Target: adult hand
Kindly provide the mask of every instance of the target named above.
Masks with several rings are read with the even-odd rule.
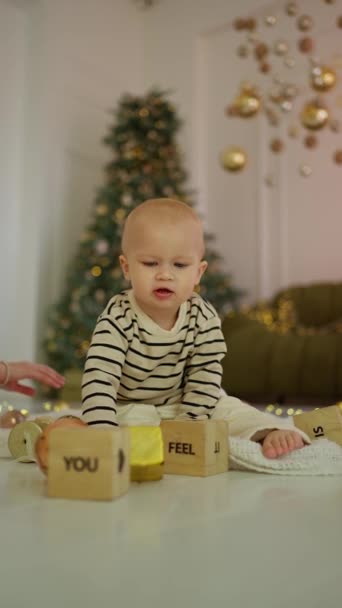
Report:
[[[61,388],[64,384],[64,378],[53,369],[46,365],[29,362],[8,362],[0,361],[0,386],[6,390],[20,393],[29,396],[33,396],[37,393],[35,389],[20,382],[22,380],[33,380],[56,389]]]

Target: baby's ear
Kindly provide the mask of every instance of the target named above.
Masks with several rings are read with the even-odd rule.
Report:
[[[124,255],[120,255],[119,258],[120,265],[123,272],[124,276],[126,280],[129,280],[129,267],[128,262],[125,256]]]
[[[204,260],[203,259],[200,263],[199,270],[198,282],[199,282],[202,276],[206,270],[208,266],[208,262]]]

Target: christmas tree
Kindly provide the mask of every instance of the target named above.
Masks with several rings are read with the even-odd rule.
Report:
[[[154,90],[143,96],[124,95],[114,115],[115,121],[104,141],[112,150],[112,159],[106,168],[107,181],[99,191],[96,197],[92,218],[82,234],[77,254],[71,264],[66,279],[64,293],[50,314],[44,345],[46,350],[48,363],[63,374],[67,370],[82,369],[97,317],[113,295],[128,287],[123,277],[118,261],[122,228],[126,217],[135,206],[147,199],[167,197],[175,198],[192,205],[191,196],[185,185],[188,176],[182,166],[181,155],[175,139],[181,123],[174,108],[167,98],[167,94]],[[202,296],[209,300],[220,314],[237,304],[241,292],[231,286],[229,277],[220,269],[221,258],[212,248],[213,237],[206,234],[206,256],[209,266],[202,280],[200,290]]]

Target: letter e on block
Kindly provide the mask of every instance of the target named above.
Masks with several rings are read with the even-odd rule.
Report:
[[[61,428],[52,431],[49,440],[48,471],[48,496],[75,499],[104,500],[111,500],[127,492],[130,481],[130,436],[127,428],[110,429],[78,428]]]

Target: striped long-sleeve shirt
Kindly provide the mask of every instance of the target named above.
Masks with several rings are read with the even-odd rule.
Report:
[[[221,323],[213,307],[194,292],[190,299],[181,305],[176,323],[171,330],[164,330],[159,326],[139,308],[131,290],[113,297],[98,319],[87,356],[82,384],[83,418],[90,425],[117,425],[117,412],[120,405],[141,403],[154,405],[162,416],[162,409],[174,404],[179,405],[178,416],[194,419],[206,419],[211,417],[220,394],[222,373],[221,360],[226,352],[226,345],[221,329]]]

